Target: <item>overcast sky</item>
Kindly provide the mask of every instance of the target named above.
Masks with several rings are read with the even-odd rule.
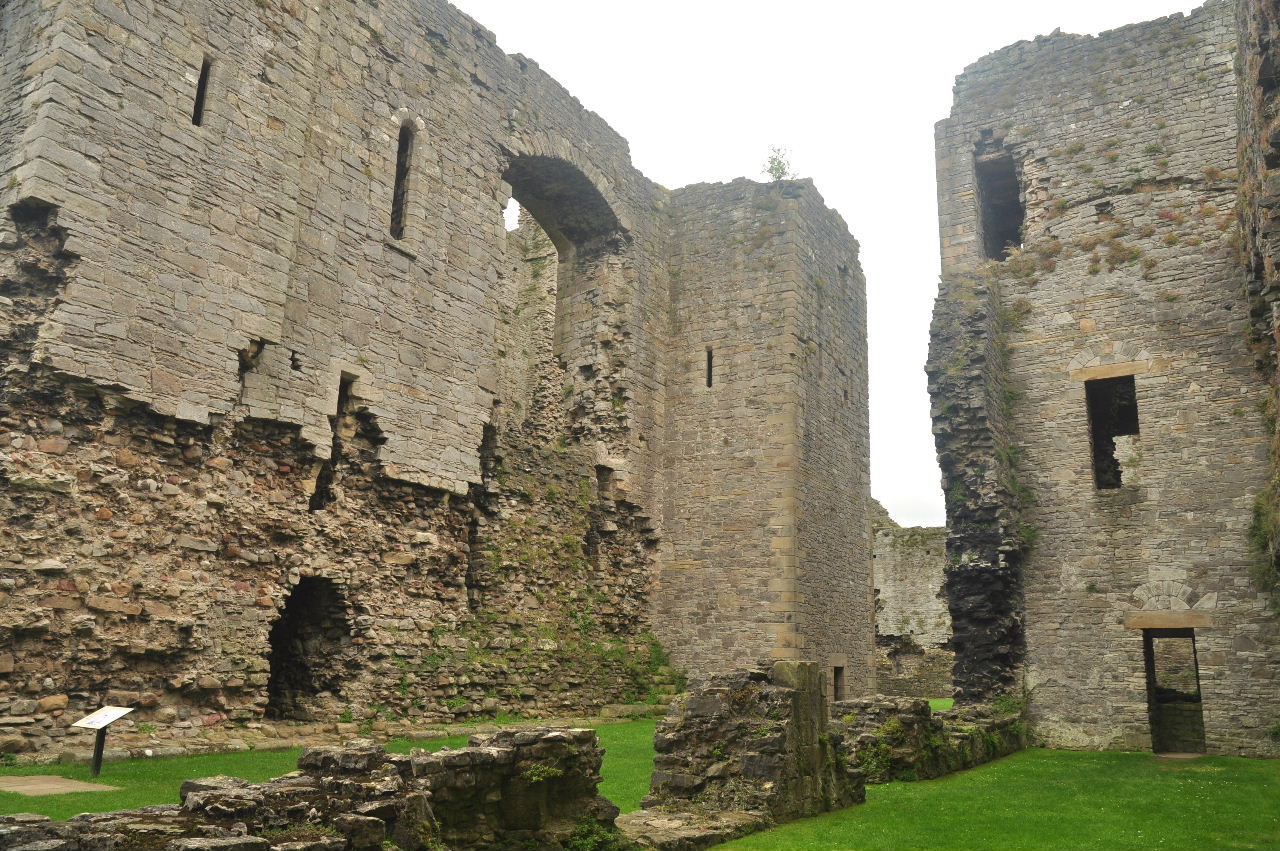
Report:
[[[772,146],[787,148],[794,172],[813,179],[829,205],[839,211],[860,243],[868,290],[869,316],[872,492],[902,525],[943,525],[943,502],[931,433],[924,372],[930,315],[939,273],[932,126],[949,112],[953,78],[977,58],[1006,45],[1060,28],[1066,32],[1093,33],[1194,8],[1200,4],[1168,0],[1076,0],[1054,4],[1023,0],[891,3],[826,0],[759,2],[752,0],[539,0],[456,0],[457,6],[494,32],[505,52],[527,54],[630,142],[633,162],[649,178],[669,188],[746,176],[758,179]]]

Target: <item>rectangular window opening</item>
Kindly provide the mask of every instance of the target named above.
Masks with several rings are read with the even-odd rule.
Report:
[[[833,701],[840,701],[844,699],[845,692],[844,671],[844,667],[835,665],[832,669],[832,687]]]
[[[975,162],[984,251],[987,259],[1004,260],[1008,258],[1010,248],[1022,244],[1022,229],[1025,219],[1025,209],[1020,196],[1020,183],[1013,157],[1006,153],[981,155]]]
[[[408,183],[413,143],[413,127],[407,123],[401,126],[399,134],[390,231],[392,238],[399,239],[404,238],[408,191]]]
[[[208,87],[211,70],[211,59],[207,56],[203,59],[198,81],[192,115],[192,124],[199,127],[203,124]]]
[[[713,387],[714,369],[714,363],[713,350],[707,347],[706,354],[706,372],[705,379],[707,387]]]
[[[1089,423],[1095,484],[1098,489],[1120,488],[1122,482],[1122,463],[1117,451],[1117,437],[1139,435],[1139,424],[1134,375],[1085,381],[1086,400]]]

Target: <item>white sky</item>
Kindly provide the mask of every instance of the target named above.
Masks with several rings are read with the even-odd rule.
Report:
[[[840,212],[859,241],[868,290],[873,493],[902,525],[943,525],[944,516],[923,367],[939,268],[932,127],[949,112],[953,78],[977,58],[1011,43],[1060,28],[1066,32],[1093,33],[1194,8],[1198,3],[1174,0],[1079,0],[1053,4],[1027,0],[891,3],[849,1],[669,0],[453,0],[457,6],[494,32],[505,52],[528,55],[630,142],[633,162],[649,178],[669,188],[746,176],[758,180],[772,146],[785,147],[796,174],[814,179],[827,204]]]

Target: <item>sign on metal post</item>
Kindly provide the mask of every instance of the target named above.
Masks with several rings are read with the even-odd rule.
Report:
[[[133,711],[131,707],[105,706],[75,722],[70,726],[95,730],[96,734],[92,766],[91,776],[96,777],[100,774],[104,751],[107,728],[110,724]]]

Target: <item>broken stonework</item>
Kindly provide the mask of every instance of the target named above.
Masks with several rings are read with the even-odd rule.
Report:
[[[943,591],[947,532],[945,528],[884,526],[874,531],[873,560],[876,614],[876,687],[881,694],[914,697],[947,697],[953,694],[952,674],[955,658],[949,646],[951,637],[951,617]]]
[[[629,835],[670,851],[702,847],[771,824],[850,806],[864,800],[863,775],[846,763],[840,734],[829,732],[825,676],[818,663],[786,661],[760,668],[716,675],[694,685],[659,725],[654,744],[657,753],[650,795],[643,800],[644,810],[623,816],[618,825]],[[724,813],[746,816],[725,819]]]
[[[0,746],[49,758],[88,746],[68,723],[106,701],[137,707],[112,733],[132,749],[228,744],[239,725],[286,739],[299,727],[444,722],[475,716],[587,713],[613,703],[663,702],[691,674],[812,652],[859,693],[870,687],[873,631],[864,518],[868,496],[865,300],[856,242],[809,181],[737,182],[664,190],[634,169],[624,140],[525,57],[504,54],[493,34],[443,0],[323,3],[193,0],[179,4],[6,2],[0,25],[0,516],[0,716],[33,720],[0,725]],[[501,214],[514,198],[523,224],[508,233]],[[77,107],[65,106],[66,81],[75,80]],[[63,694],[66,706],[24,707]]]
[[[28,816],[0,816],[0,847],[11,849],[57,849],[61,851],[131,851],[135,849],[220,849],[224,851],[377,851],[390,843],[403,851],[445,847],[458,850],[513,847],[564,848],[578,833],[612,834],[617,808],[595,793],[603,754],[592,730],[546,728],[474,737],[466,749],[391,755],[370,740],[355,740],[344,747],[307,748],[299,759],[299,770],[266,783],[250,784],[236,778],[216,777],[187,781],[182,788],[182,804],[79,816],[64,823]]]
[[[896,780],[917,780],[930,779],[975,766],[1020,750],[1027,745],[1026,724],[1016,713],[999,713],[989,706],[969,705],[942,712],[931,712],[928,700],[872,696],[832,704],[832,729],[841,733],[849,762],[865,773],[867,782],[880,783]]]
[[[1148,749],[1202,729],[1181,716],[1199,712],[1208,753],[1276,755],[1274,695],[1280,674],[1280,622],[1274,612],[1277,493],[1266,450],[1274,442],[1275,262],[1274,4],[1212,0],[1194,11],[1091,36],[1056,33],[1011,45],[977,61],[956,79],[954,107],[936,130],[943,270],[928,363],[935,437],[944,479],[949,531],[945,589],[952,621],[957,696],[975,702],[1005,691],[1027,702],[1026,718],[1038,740],[1057,747]],[[1193,642],[1196,686],[1171,721],[1155,677],[1164,638]]]

